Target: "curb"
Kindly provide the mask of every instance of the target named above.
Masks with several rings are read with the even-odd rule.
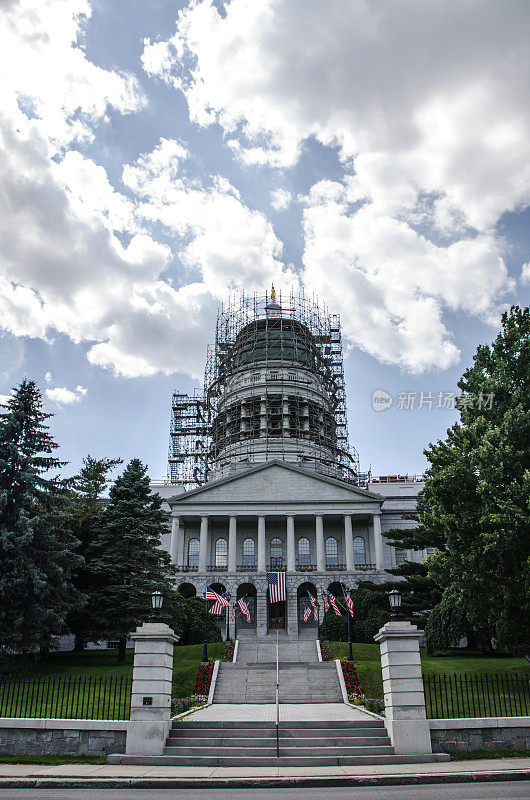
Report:
[[[160,789],[215,788],[243,788],[262,787],[273,788],[306,787],[388,786],[430,784],[521,781],[530,779],[530,770],[516,770],[505,772],[446,773],[442,774],[417,774],[378,776],[336,776],[273,778],[215,778],[211,779],[167,778],[47,778],[0,778],[0,789],[12,788],[85,788],[89,789],[104,788],[156,788]]]

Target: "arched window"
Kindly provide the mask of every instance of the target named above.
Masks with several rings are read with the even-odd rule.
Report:
[[[327,537],[325,546],[326,552],[326,565],[338,565],[338,540],[334,537]]]
[[[226,567],[228,564],[228,558],[227,539],[221,538],[216,541],[215,550],[215,567]]]
[[[307,538],[303,537],[298,540],[298,560],[299,566],[304,566],[310,564],[310,544]]]
[[[188,566],[193,567],[198,566],[199,562],[199,538],[191,538],[188,543]]]
[[[243,566],[251,567],[255,567],[255,543],[253,539],[248,538],[243,541]]]
[[[283,567],[283,549],[281,540],[278,538],[273,538],[270,543],[270,552],[271,568],[275,568],[280,569]]]
[[[361,537],[355,537],[353,542],[354,552],[354,560],[355,566],[364,566],[366,563],[365,540]]]

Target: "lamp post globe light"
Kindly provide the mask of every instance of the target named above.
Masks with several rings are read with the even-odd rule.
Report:
[[[161,618],[161,611],[163,604],[163,595],[160,591],[156,591],[152,593],[151,598],[153,613],[150,621],[155,622],[159,622]]]
[[[402,593],[398,589],[394,588],[388,592],[389,604],[390,604],[391,614],[390,619],[396,621],[403,620],[403,617],[400,612],[402,599]]]

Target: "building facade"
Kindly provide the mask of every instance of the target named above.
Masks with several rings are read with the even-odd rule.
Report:
[[[280,628],[293,636],[317,625],[313,617],[304,622],[310,592],[320,602],[324,587],[340,597],[343,587],[353,588],[363,579],[381,583],[389,578],[387,570],[413,555],[401,553],[388,546],[381,533],[391,528],[415,524],[403,519],[403,514],[412,511],[422,483],[414,477],[392,476],[376,479],[360,471],[356,451],[349,445],[339,319],[303,297],[276,298],[274,288],[269,298],[242,298],[219,311],[214,345],[208,352],[203,392],[193,395],[173,394],[168,480],[152,486],[163,496],[171,522],[163,543],[178,571],[178,588],[184,595],[203,595],[206,586],[229,592],[232,599],[245,597],[251,613],[250,624],[239,612],[230,630],[266,633]],[[270,603],[267,590],[267,571],[286,572],[287,602]]]

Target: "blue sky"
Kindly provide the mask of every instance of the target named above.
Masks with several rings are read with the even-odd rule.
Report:
[[[354,0],[233,0],[227,3],[120,0],[4,0],[0,32],[3,69],[0,138],[0,393],[5,394],[25,375],[41,385],[61,455],[75,472],[85,454],[142,458],[154,479],[165,476],[171,391],[190,391],[201,383],[206,345],[212,340],[217,306],[232,293],[297,288],[316,295],[342,318],[351,443],[359,450],[362,466],[380,474],[423,471],[423,448],[457,419],[454,409],[398,409],[397,393],[451,393],[479,343],[494,339],[502,310],[513,303],[529,304],[530,113],[527,47],[530,13],[527,2],[511,1],[509,15],[493,0],[395,3]],[[373,389],[384,389],[395,398],[392,408],[377,414],[371,404]]]

